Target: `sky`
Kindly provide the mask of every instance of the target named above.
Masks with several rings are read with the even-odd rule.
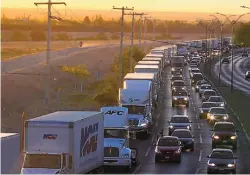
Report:
[[[198,12],[213,13],[218,12],[230,14],[238,14],[246,12],[248,10],[240,8],[241,5],[250,6],[250,0],[65,0],[69,8],[74,9],[102,10],[110,10],[113,6],[122,7],[120,6],[134,7],[136,12],[136,10],[141,11],[165,11],[186,12]],[[36,7],[32,4],[37,1],[35,0],[2,0],[2,7],[15,8],[34,8]],[[45,2],[48,0],[37,0],[39,2]],[[63,0],[51,0],[54,2],[58,2]]]

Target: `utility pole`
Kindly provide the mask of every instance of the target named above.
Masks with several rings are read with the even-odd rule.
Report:
[[[144,17],[144,43],[146,43],[146,39],[147,40],[146,38],[147,30],[147,20],[148,20],[152,17]]]
[[[122,80],[123,78],[123,63],[122,58],[123,60],[122,56],[123,52],[123,44],[124,28],[124,20],[125,10],[134,10],[134,6],[133,8],[129,8],[122,6],[124,7],[118,8],[114,6],[113,5],[113,9],[118,10],[122,10],[121,23],[121,35],[120,39],[121,37],[120,42],[120,61],[119,59],[120,63],[120,73],[119,80],[121,89],[123,86]]]
[[[65,5],[66,7],[66,3],[64,2],[51,2],[51,0],[48,0],[48,2],[44,2],[34,3],[36,6],[41,5],[47,5],[48,7],[47,28],[48,26],[47,33],[47,50],[46,65],[48,76],[46,76],[45,87],[45,104],[49,104],[50,98],[50,74],[51,70],[50,63],[50,59],[51,43],[50,44],[51,38],[51,20],[52,16],[51,13],[51,9],[52,5]]]
[[[142,34],[143,20],[144,19],[142,19],[144,15],[148,15],[146,14],[144,14],[144,13],[140,15],[139,24],[139,47],[141,44]]]
[[[125,15],[132,15],[132,29],[131,42],[130,57],[130,71],[132,74],[133,70],[133,66],[132,68],[133,64],[133,56],[134,52],[133,54],[134,49],[133,51],[134,39],[134,24],[135,16],[140,16],[145,15],[144,13],[140,13],[132,12],[134,13],[124,14]]]
[[[166,38],[166,44],[167,42],[169,33],[168,28],[168,21],[166,19],[165,24],[165,28],[166,32],[165,30],[166,34],[165,32]]]

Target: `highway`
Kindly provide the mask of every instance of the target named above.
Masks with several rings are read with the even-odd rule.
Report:
[[[154,134],[160,130],[161,128],[165,128],[165,134],[168,134],[168,121],[173,115],[178,114],[184,114],[189,116],[193,123],[192,126],[192,132],[195,137],[195,152],[183,152],[182,157],[183,155],[181,164],[171,163],[159,163],[155,164],[154,159],[154,154],[153,137],[150,137],[148,140],[144,141],[137,140],[134,142],[139,150],[139,156],[140,164],[133,170],[132,174],[145,174],[143,173],[152,174],[202,174],[206,173],[207,160],[206,156],[212,151],[211,138],[211,127],[207,124],[206,120],[202,120],[198,118],[199,106],[201,105],[201,101],[190,85],[188,86],[188,90],[190,94],[190,104],[189,108],[181,107],[176,107],[172,108],[171,103],[172,105],[171,99],[172,101],[170,86],[170,79],[171,75],[170,72],[170,68],[166,68],[165,88],[163,93],[164,95],[164,101],[160,110],[160,114],[159,119],[155,124],[154,129]],[[243,173],[245,174],[250,173],[250,169],[248,167],[249,156],[250,156],[249,144],[245,135],[241,129],[238,134],[239,138],[238,145],[238,149],[236,154],[239,158],[237,161],[237,173]],[[187,82],[189,82],[189,78],[188,67],[185,70],[185,77]],[[236,120],[235,123],[236,127],[240,128],[241,126]]]
[[[248,69],[249,71],[249,68],[247,68],[247,65],[250,65],[250,58],[248,57],[246,57],[242,58],[241,55],[238,54],[234,56],[234,82],[234,87],[240,90],[245,93],[245,94],[250,95],[250,82],[249,80],[245,80],[245,74]],[[221,81],[229,85],[231,84],[231,61],[230,64],[222,64],[221,67]],[[212,73],[218,78],[219,66],[219,62],[218,62],[214,65]]]

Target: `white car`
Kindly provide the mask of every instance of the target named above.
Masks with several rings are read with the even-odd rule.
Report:
[[[199,89],[199,96],[201,97],[204,91],[207,90],[213,90],[212,86],[208,84],[202,84]]]
[[[208,102],[212,102],[217,104],[218,106],[223,107],[225,106],[225,103],[222,97],[220,96],[210,96],[208,100]]]

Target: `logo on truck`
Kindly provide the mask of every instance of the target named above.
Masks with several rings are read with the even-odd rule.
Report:
[[[95,124],[87,126],[87,127],[81,129],[81,133],[80,152],[80,157],[86,156],[87,155],[91,153],[96,151],[97,150],[98,134],[98,127],[99,123],[95,123]]]
[[[57,134],[44,134],[43,137],[43,139],[54,140],[56,140],[57,136]]]
[[[129,98],[129,102],[131,103],[140,101],[140,99],[137,99]]]
[[[114,115],[112,114],[120,115],[124,115],[124,111],[110,110],[107,111],[107,113],[106,111],[104,115]]]

